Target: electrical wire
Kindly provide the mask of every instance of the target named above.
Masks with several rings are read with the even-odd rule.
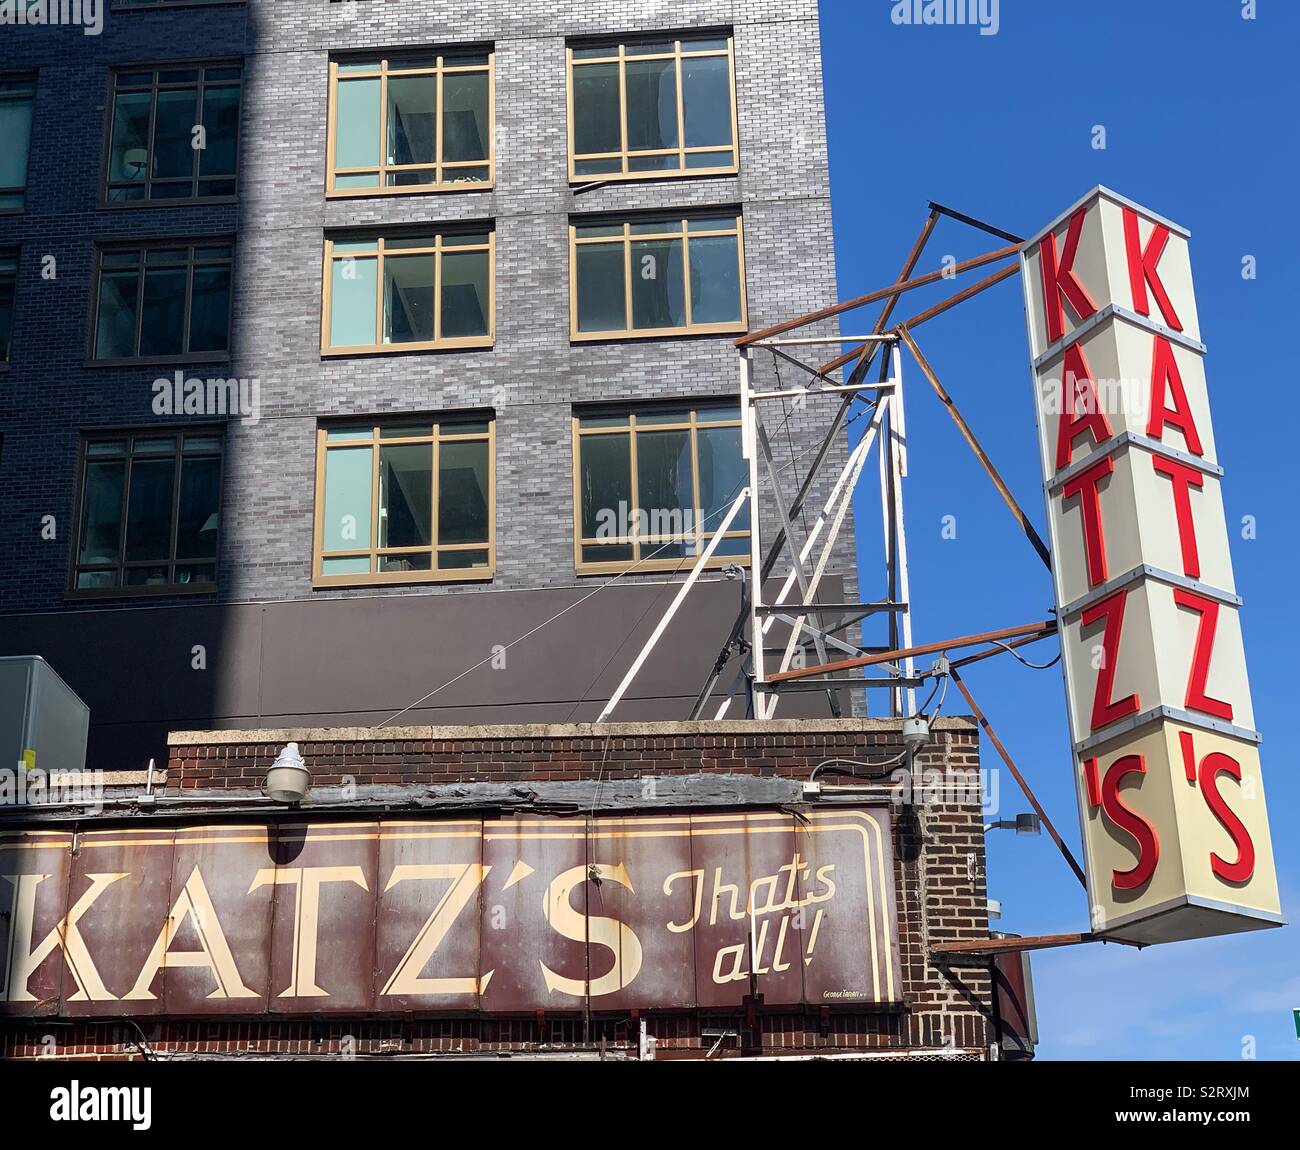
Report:
[[[990,640],[994,645],[1007,651],[1022,664],[1031,669],[1042,670],[1049,669],[1058,663],[1062,657],[1060,652],[1049,662],[1042,664],[1036,664],[1024,658],[1014,648],[1003,642],[996,640]]]

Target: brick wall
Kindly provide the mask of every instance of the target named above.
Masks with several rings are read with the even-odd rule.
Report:
[[[176,733],[164,793],[187,795],[257,789],[284,741],[297,740],[317,786],[343,782],[421,784],[625,778],[707,772],[738,773],[806,779],[817,764],[833,757],[879,762],[901,752],[897,722],[883,719],[768,723],[612,724],[607,727],[409,728],[377,735],[364,730]],[[945,786],[915,786],[912,805],[892,805],[899,954],[905,1006],[900,1010],[759,1013],[758,1024],[765,1053],[933,1053],[986,1051],[990,1042],[990,977],[982,967],[941,967],[929,959],[929,948],[937,943],[988,937],[984,858],[977,727],[967,718],[938,719],[931,742],[916,758],[914,778]],[[316,1055],[527,1051],[542,1045],[574,1048],[583,1038],[582,1020],[544,1017],[539,1019],[393,1019],[226,1022],[141,1020],[142,1033],[130,1024],[80,1022],[65,1026],[43,1021],[0,1027],[4,1057],[39,1057],[47,1034],[61,1055],[96,1058],[140,1057],[142,1038],[156,1054],[267,1053]],[[698,1057],[715,1043],[700,1030],[745,1022],[680,1012],[645,1015],[663,1057]],[[635,1051],[638,1018],[598,1018],[590,1035],[612,1052]]]

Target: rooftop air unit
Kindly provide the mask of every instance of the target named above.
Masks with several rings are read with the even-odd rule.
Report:
[[[45,660],[38,656],[0,656],[0,769],[38,768],[48,772],[79,772],[84,770],[90,712],[88,707],[59,676]]]

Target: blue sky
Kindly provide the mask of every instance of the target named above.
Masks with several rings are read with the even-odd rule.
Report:
[[[1300,38],[1300,4],[1259,0],[1255,20],[1244,20],[1240,0],[1090,0],[1087,5],[1000,0],[998,34],[982,37],[974,27],[895,26],[889,0],[822,0],[822,27],[840,298],[882,287],[895,277],[933,200],[1028,236],[1100,182],[1188,227],[1237,586],[1245,601],[1242,619],[1285,914],[1295,919],[1300,902],[1300,840],[1288,831],[1300,798],[1293,751],[1297,629],[1293,594],[1299,562],[1292,333],[1300,250],[1292,223],[1298,161],[1294,120],[1300,94],[1292,53]],[[1146,949],[1091,945],[1034,955],[1042,1058],[1300,1059],[1291,1009],[1300,1006],[1300,927]],[[905,490],[916,642],[1041,619],[1053,601],[1050,579],[916,368],[906,360],[911,473]],[[1014,277],[916,331],[918,342],[1020,501],[1045,536],[1021,291]],[[970,688],[1062,832],[1078,843],[1061,670],[1033,671],[1003,656],[970,670]],[[1086,898],[1049,838],[989,835],[989,889],[1003,904],[1002,929],[1030,935],[1087,929]],[[877,491],[864,483],[856,508],[864,598],[881,591]],[[993,238],[947,220],[938,226],[918,272],[1001,245]],[[895,314],[902,319],[953,289],[914,293]],[[1029,809],[1002,771],[1003,811]],[[1256,256],[1258,279],[1242,279],[1242,258]],[[1239,524],[1254,515],[1258,537],[1242,539]],[[946,515],[956,516],[957,538],[940,537]],[[1050,643],[1025,652],[1039,662],[1051,656]],[[1093,148],[1095,125],[1105,126],[1106,148]],[[877,311],[859,313],[858,330],[867,330]],[[985,740],[984,765],[997,759]]]

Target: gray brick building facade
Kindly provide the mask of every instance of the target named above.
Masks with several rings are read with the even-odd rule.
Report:
[[[105,10],[102,36],[69,27],[3,29],[0,74],[36,74],[25,211],[0,217],[0,248],[19,251],[11,362],[0,373],[0,521],[6,563],[0,565],[0,654],[43,654],[92,708],[91,765],[121,767],[162,753],[167,728],[377,724],[505,646],[504,656],[425,698],[402,722],[559,722],[592,720],[671,599],[673,575],[633,573],[588,599],[607,576],[579,576],[574,568],[572,420],[576,406],[597,402],[735,397],[738,360],[731,335],[571,343],[569,323],[569,222],[593,214],[724,207],[742,214],[750,330],[835,302],[836,290],[816,0],[646,0],[558,5],[537,0],[253,0]],[[317,425],[321,418],[489,410],[496,418],[496,569],[490,580],[341,589],[312,588]],[[179,371],[259,380],[260,418],[226,423],[217,592],[179,597],[69,599],[69,549],[75,545],[80,436],[90,430],[154,426],[152,381]],[[566,45],[579,38],[714,29],[734,35],[740,174],[572,185],[568,176]],[[325,197],[329,63],[332,53],[490,44],[495,54],[496,179],[493,189],[340,199]],[[495,227],[495,344],[490,349],[321,357],[322,243],[340,228],[476,221]],[[100,206],[110,70],[131,63],[243,60],[238,196],[235,204]],[[95,245],[127,238],[212,237],[236,241],[229,364],[99,366],[87,360]],[[738,610],[738,583],[710,572],[618,714],[619,719],[684,719]],[[780,447],[804,466],[823,433],[827,408],[792,411]],[[832,564],[834,599],[856,596],[852,524],[846,525]],[[848,449],[840,442],[809,506],[819,506]],[[514,641],[567,607],[566,613],[515,647]]]

